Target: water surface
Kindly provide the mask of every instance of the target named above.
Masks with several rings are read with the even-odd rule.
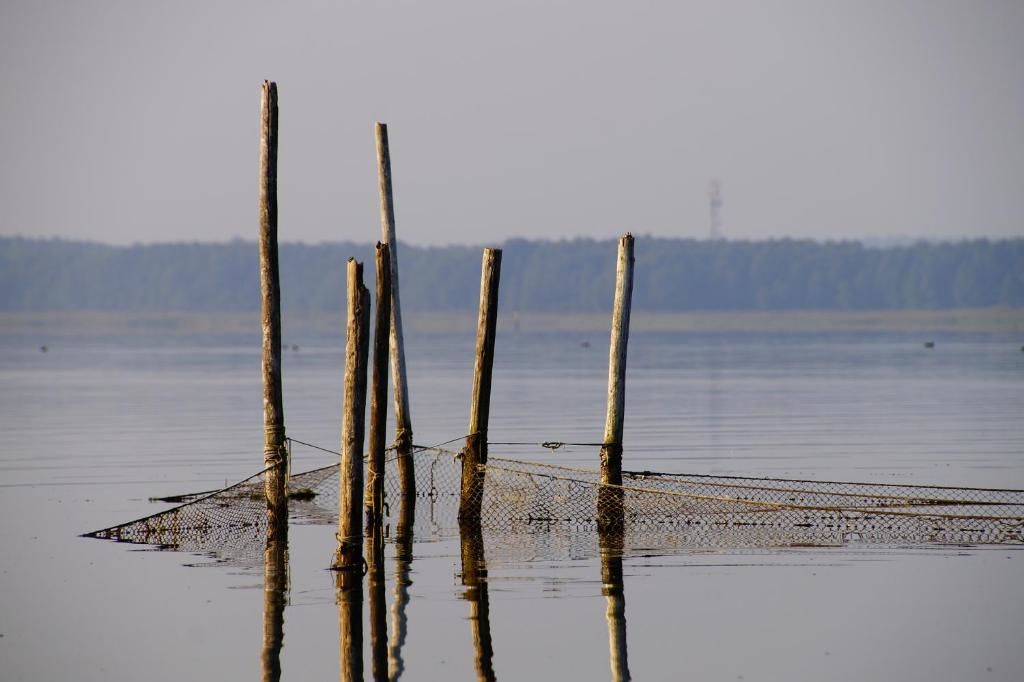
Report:
[[[251,679],[260,675],[265,600],[263,568],[183,566],[208,559],[83,539],[78,534],[155,512],[151,497],[219,487],[262,469],[262,413],[258,348],[199,337],[167,343],[94,342],[0,347],[0,541],[0,668],[3,679]],[[1018,546],[918,546],[709,550],[631,555],[621,561],[621,593],[608,595],[607,570],[598,556],[565,560],[492,552],[483,578],[467,586],[457,536],[416,539],[409,564],[402,679],[475,679],[477,672],[473,632],[479,632],[481,587],[485,587],[494,675],[501,679],[601,679],[613,676],[612,644],[623,646],[634,679],[784,680],[945,679],[1019,680],[1024,676],[1022,561]],[[877,482],[1024,488],[1024,359],[1019,339],[996,335],[934,335],[934,350],[907,334],[648,334],[631,338],[626,399],[626,468]],[[492,442],[595,442],[603,431],[608,340],[569,334],[506,334],[498,337],[491,419]],[[339,675],[339,608],[334,576],[325,569],[335,546],[332,527],[303,525],[291,528],[281,667],[284,679],[330,679]],[[423,335],[409,339],[411,395],[416,442],[437,444],[466,431],[473,341],[471,335]],[[334,448],[340,432],[342,355],[340,344],[324,339],[296,339],[302,348],[287,353],[283,374],[288,434]],[[501,455],[596,467],[593,447],[492,446]],[[332,462],[324,453],[296,447],[294,469],[302,471]],[[387,606],[395,604],[396,545],[385,546]],[[366,677],[371,671],[369,593],[363,596]],[[617,625],[606,617],[614,606],[625,609]]]

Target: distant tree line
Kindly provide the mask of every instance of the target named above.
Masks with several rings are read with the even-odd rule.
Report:
[[[819,242],[807,240],[719,241],[641,237],[636,241],[635,310],[657,311],[933,309],[1024,306],[1024,239],[927,242],[890,248],[868,248],[858,242]],[[154,244],[120,247],[84,242],[0,237],[0,311],[90,310],[95,311],[247,311],[259,308],[258,253],[254,242]],[[500,304],[505,311],[590,312],[610,309],[614,279],[615,243],[611,240],[533,241],[514,238],[504,243]],[[400,280],[404,309],[414,311],[474,310],[478,299],[480,248],[467,246],[421,247],[399,244]],[[313,245],[283,244],[280,249],[283,306],[286,311],[342,311],[345,261],[352,256],[372,265],[372,245],[345,242]]]

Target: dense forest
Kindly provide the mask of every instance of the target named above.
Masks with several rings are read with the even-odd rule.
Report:
[[[1024,307],[1024,239],[929,242],[890,248],[869,248],[858,242],[819,242],[807,240],[719,241],[638,237],[633,308],[650,311],[705,311],[825,309],[852,310],[973,308],[997,306]],[[0,237],[0,311],[94,310],[139,311],[242,311],[259,309],[258,250],[254,242],[156,244],[118,247],[93,243]],[[610,309],[614,279],[615,242],[611,240],[528,241],[514,238],[504,243],[500,304],[504,310],[593,312]],[[411,311],[472,310],[477,303],[481,249],[467,246],[421,247],[399,244],[400,280],[404,308]],[[372,264],[372,245],[348,243],[292,244],[280,246],[283,307],[287,311],[339,311],[343,309],[344,263],[351,255]]]

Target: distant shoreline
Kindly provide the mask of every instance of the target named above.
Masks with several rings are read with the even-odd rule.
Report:
[[[1024,309],[993,308],[989,309],[852,311],[767,311],[666,313],[634,312],[631,327],[636,332],[836,333],[841,332],[940,332],[1024,334]],[[77,337],[86,338],[181,338],[195,336],[258,336],[260,327],[257,312],[161,312],[157,313],[107,312],[0,312],[0,338],[22,337],[36,339]],[[601,332],[609,329],[609,313],[510,313],[503,310],[499,320],[499,330],[533,333],[558,332]],[[471,333],[477,323],[474,312],[407,313],[404,326],[409,334]],[[283,326],[286,337],[341,337],[344,327],[341,314],[303,314],[285,315]]]
[[[670,327],[733,327],[736,311],[810,311],[814,313],[781,313],[788,320],[831,311],[863,311],[1024,309],[1024,238],[994,242],[979,240],[872,250],[856,243],[779,240],[760,242],[651,238],[637,238],[633,310],[674,314]],[[42,310],[152,312],[197,311],[230,311],[238,313],[257,310],[260,289],[257,247],[251,242],[118,247],[0,237],[0,310],[28,312]],[[550,313],[548,325],[580,324],[575,314],[564,317],[558,310],[592,314],[609,309],[615,283],[614,240],[535,241],[510,239],[503,244],[501,295],[503,309]],[[402,245],[400,261],[402,304],[405,311],[450,311],[474,315],[478,301],[480,251],[471,247],[420,248]],[[369,243],[339,242],[312,246],[285,243],[280,246],[279,263],[283,311],[294,314],[337,313],[344,310],[344,263],[351,257],[372,265],[375,251]],[[767,319],[779,319],[775,312],[766,312]],[[757,321],[758,329],[775,323]]]

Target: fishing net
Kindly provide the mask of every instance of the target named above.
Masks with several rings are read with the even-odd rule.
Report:
[[[687,548],[720,548],[802,546],[838,546],[853,542],[882,545],[905,544],[995,544],[1024,542],[1024,491],[669,474],[654,472],[624,472],[622,487],[601,486],[598,472],[547,464],[492,458],[486,467],[485,480],[481,491],[486,526],[522,532],[533,528],[568,527],[582,529],[596,529],[602,517],[619,519],[627,547],[654,547],[659,543]]]
[[[157,549],[176,550],[209,556],[219,563],[246,565],[259,561],[266,542],[267,508],[265,493],[265,470],[233,485],[217,490],[153,499],[156,503],[181,503],[176,506],[133,521],[89,533],[84,536],[152,546]],[[295,523],[336,523],[338,491],[337,464],[289,476],[289,519]],[[332,498],[334,502],[333,510],[327,506]]]
[[[594,557],[600,550],[597,529],[612,519],[622,552],[716,550],[810,546],[877,545],[963,545],[1024,543],[1024,491],[1014,490],[837,482],[623,471],[623,486],[601,485],[598,471],[491,456],[472,493],[480,499],[480,528],[493,538],[496,552],[521,559]],[[159,500],[181,504],[150,516],[87,534],[94,537],[203,554],[221,563],[260,563],[265,544],[267,524],[263,471],[227,488]],[[413,458],[418,491],[410,531],[417,540],[458,536],[458,513],[462,463],[460,452],[436,447],[415,447]],[[300,524],[337,524],[339,489],[337,464],[289,476],[290,522]],[[393,456],[386,467],[385,486],[389,525],[395,523],[401,498]]]

